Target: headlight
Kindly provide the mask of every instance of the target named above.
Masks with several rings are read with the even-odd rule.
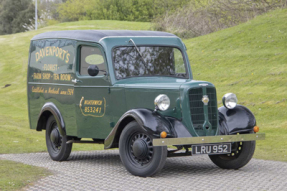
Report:
[[[170,105],[170,100],[168,96],[164,94],[161,94],[157,96],[154,101],[155,106],[162,111],[164,111],[168,109]]]
[[[238,101],[236,95],[232,93],[228,93],[224,95],[222,99],[223,105],[228,109],[234,109],[236,106]]]

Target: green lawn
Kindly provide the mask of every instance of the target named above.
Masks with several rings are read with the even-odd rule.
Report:
[[[34,167],[27,165],[10,161],[4,160],[0,160],[0,190],[4,191],[9,190],[17,190],[41,178],[47,176],[52,174],[44,168],[37,167]]]

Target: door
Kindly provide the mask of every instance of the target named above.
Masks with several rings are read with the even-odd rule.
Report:
[[[109,107],[110,97],[110,82],[107,73],[108,69],[107,66],[106,61],[102,47],[96,44],[80,44],[77,49],[78,53],[76,77],[73,81],[74,83],[74,87],[77,128],[77,136],[83,138],[105,139],[109,133],[111,129],[109,125],[111,120],[110,115]],[[101,70],[97,76],[90,76],[87,71],[89,66],[96,65]]]

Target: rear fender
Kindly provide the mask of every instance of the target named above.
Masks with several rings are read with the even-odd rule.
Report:
[[[58,126],[60,134],[63,136],[65,136],[66,135],[65,124],[62,116],[59,110],[56,106],[56,105],[51,102],[46,102],[48,103],[45,103],[40,112],[39,117],[38,115],[37,131],[41,131],[41,130],[46,128],[46,123],[48,119],[49,116],[52,115],[54,116]]]

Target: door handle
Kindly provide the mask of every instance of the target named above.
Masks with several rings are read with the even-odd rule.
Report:
[[[81,82],[83,81],[76,79],[72,79],[74,80],[70,80],[75,84],[79,83],[77,82]]]

